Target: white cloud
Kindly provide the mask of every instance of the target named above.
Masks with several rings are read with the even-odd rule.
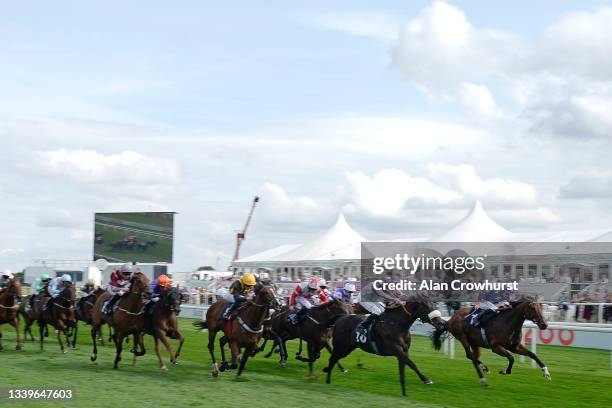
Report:
[[[77,226],[80,224],[80,220],[74,216],[74,215],[70,210],[66,209],[58,209],[54,210],[53,209],[40,211],[42,212],[38,214],[36,225],[40,227],[51,228],[72,228]]]
[[[406,217],[406,207],[448,207],[466,206],[478,199],[491,206],[522,207],[533,207],[536,201],[536,190],[526,183],[498,178],[483,179],[477,175],[473,166],[467,165],[454,166],[441,164],[433,164],[428,166],[428,173],[425,177],[413,176],[399,169],[388,169],[382,170],[372,176],[359,172],[347,172],[346,176],[350,187],[349,203],[345,208],[350,211],[363,211],[371,216],[396,217]]]
[[[390,14],[377,12],[351,12],[353,13],[331,14],[323,14],[317,15],[312,18],[313,23],[321,28],[343,32],[353,35],[385,40],[391,40],[397,38],[400,21]]]
[[[423,9],[419,15],[405,24],[401,30],[392,52],[393,62],[405,75],[412,82],[429,95],[453,99],[462,83],[467,82],[477,83],[485,77],[489,77],[506,64],[506,60],[520,52],[520,46],[515,37],[507,33],[474,27],[462,10],[443,1],[436,1],[430,6]]]
[[[124,151],[117,154],[105,155],[93,150],[78,150],[58,149],[58,150],[38,152],[38,160],[35,164],[39,170],[46,174],[64,178],[81,183],[103,183],[172,184],[179,182],[181,178],[180,168],[177,162],[170,159],[147,157],[135,151]]]
[[[528,120],[528,128],[533,134],[578,138],[607,137],[612,131],[612,120],[609,114],[612,107],[612,61],[609,57],[612,53],[612,8],[604,8],[591,12],[569,13],[542,30],[535,40],[526,41],[513,33],[476,27],[461,9],[440,1],[436,1],[403,26],[392,53],[393,65],[400,69],[407,79],[427,96],[460,103],[473,112],[484,117],[502,113],[495,99],[507,101],[505,109],[511,111],[516,121]]]
[[[285,228],[299,228],[302,226],[323,225],[322,221],[333,217],[333,213],[330,209],[308,196],[293,196],[287,193],[283,187],[266,181],[263,186],[261,194],[261,200],[258,212],[258,217],[264,219],[263,222],[269,225],[284,225]]]
[[[537,227],[542,228],[561,221],[561,217],[549,208],[543,207],[538,207],[530,209],[495,210],[490,212],[491,216],[502,225],[515,226],[526,228],[532,230]]]
[[[586,173],[577,175],[571,178],[569,182],[560,188],[560,198],[577,199],[608,198],[612,198],[612,171],[592,171]]]

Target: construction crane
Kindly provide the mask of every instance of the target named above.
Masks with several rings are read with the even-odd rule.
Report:
[[[236,233],[236,246],[234,255],[232,261],[233,262],[239,259],[239,254],[240,248],[242,241],[246,239],[246,232],[248,227],[250,223],[256,206],[259,200],[259,196],[255,196],[252,203],[246,222],[242,231]]]

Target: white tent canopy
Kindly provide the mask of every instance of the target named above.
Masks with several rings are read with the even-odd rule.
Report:
[[[502,242],[508,240],[513,234],[502,227],[490,218],[481,205],[480,201],[477,200],[470,212],[460,221],[447,231],[435,237],[430,241],[439,242]]]
[[[333,261],[359,260],[361,256],[361,243],[368,241],[350,226],[341,213],[334,225],[326,231],[309,242],[299,245],[282,245],[235,261],[233,266],[242,267],[255,267],[259,266],[274,267],[285,264],[319,265],[338,264]],[[612,229],[588,229],[572,231],[543,231],[514,233],[497,224],[485,211],[478,200],[467,215],[448,230],[431,238],[385,240],[398,242],[402,241],[411,242],[425,241],[436,242],[539,242],[612,242]]]
[[[307,243],[300,245],[284,245],[240,259],[234,263],[237,264],[259,262],[288,262],[318,260],[353,259],[360,259],[360,244],[368,240],[355,231],[347,222],[343,214],[340,214],[337,219],[334,225],[325,232]]]

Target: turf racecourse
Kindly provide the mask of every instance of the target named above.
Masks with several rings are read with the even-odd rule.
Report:
[[[427,386],[420,383],[411,370],[407,369],[407,398],[400,397],[396,360],[355,352],[342,362],[350,371],[344,374],[334,370],[332,385],[325,385],[325,375],[321,371],[328,358],[326,351],[315,365],[319,376],[316,380],[306,380],[306,365],[291,358],[286,369],[277,368],[277,355],[265,360],[261,354],[249,361],[242,381],[237,381],[233,372],[221,373],[218,379],[211,378],[209,356],[206,347],[207,335],[192,328],[191,320],[183,319],[181,323],[186,340],[179,366],[169,366],[168,372],[160,372],[149,337],[147,343],[147,354],[139,359],[136,367],[132,366],[132,355],[125,351],[119,370],[112,370],[114,350],[107,346],[99,348],[98,361],[94,364],[88,359],[91,349],[87,328],[81,325],[79,346],[63,356],[54,338],[46,338],[45,352],[40,352],[37,344],[28,341],[21,352],[14,351],[14,333],[9,325],[2,325],[4,351],[0,353],[0,388],[23,387],[58,388],[69,387],[75,390],[76,398],[69,402],[14,402],[0,401],[0,406],[15,407],[108,407],[114,405],[122,407],[184,407],[193,406],[216,407],[299,407],[310,406],[363,407],[392,407],[401,406],[424,407],[597,407],[610,406],[611,398],[612,371],[608,370],[610,357],[606,351],[538,346],[539,354],[549,367],[553,378],[552,382],[545,381],[540,370],[518,362],[511,376],[502,376],[495,372],[505,366],[505,360],[485,350],[482,358],[494,372],[487,377],[492,387],[485,388],[479,384],[473,368],[458,350],[457,358],[453,360],[432,349],[428,338],[415,337],[410,354],[421,370],[434,381],[434,385]],[[291,343],[290,356],[294,354],[296,343]],[[364,368],[357,368],[358,357]]]

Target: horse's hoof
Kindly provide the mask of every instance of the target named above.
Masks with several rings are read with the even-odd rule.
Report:
[[[503,375],[507,375],[511,374],[505,371],[507,370],[504,369],[502,370],[501,371],[500,369],[499,374]]]
[[[286,368],[286,361],[283,361],[279,362],[279,367],[282,368]]]
[[[434,384],[433,381],[432,381],[428,379],[422,382],[426,385],[430,385]]]
[[[349,370],[345,368],[342,368],[340,371],[343,373],[348,373]]]
[[[161,365],[160,370],[164,372],[168,370],[166,366],[162,366]]]
[[[170,364],[174,365],[178,365],[179,364],[177,360],[175,360],[170,362],[172,363]]]
[[[212,371],[212,373],[211,373],[213,377],[216,377],[214,378],[218,377],[219,373],[219,372],[217,369],[216,371]]]
[[[328,367],[324,367],[322,371],[326,373],[329,372],[329,368]]]
[[[67,352],[67,350],[65,349],[63,349],[61,350],[62,354],[66,354]]]
[[[483,386],[488,387],[489,385],[489,384],[486,379],[482,378],[481,377],[480,382]]]
[[[17,345],[15,349],[17,351],[21,351],[22,349],[20,345]]]
[[[92,362],[96,361],[97,357],[97,355],[93,353],[92,353],[90,357],[90,359]]]

